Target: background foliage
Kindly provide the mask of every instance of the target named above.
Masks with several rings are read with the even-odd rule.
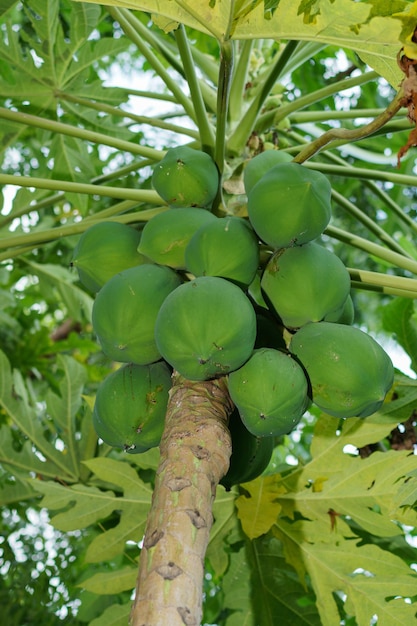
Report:
[[[1,603],[9,624],[126,624],[158,456],[157,450],[129,457],[97,441],[90,420],[97,384],[115,367],[100,351],[91,328],[92,295],[84,290],[69,262],[80,233],[98,219],[116,219],[139,227],[164,207],[150,185],[151,166],[161,158],[166,147],[186,142],[225,155],[223,211],[244,216],[245,204],[241,175],[244,162],[262,148],[276,146],[294,153],[331,127],[357,128],[380,113],[393,97],[401,77],[395,58],[401,44],[409,40],[416,3],[329,1],[215,2],[207,14],[192,12],[191,2],[160,3],[169,21],[140,12],[83,3],[30,0],[4,3],[0,11],[0,125],[3,209],[0,215],[0,403]],[[219,487],[214,509],[215,519],[206,561],[205,622],[222,625],[274,625],[278,614],[282,624],[410,625],[416,614],[415,534],[417,493],[414,428],[417,405],[417,321],[415,303],[417,263],[416,234],[415,153],[410,150],[397,169],[396,156],[411,130],[404,109],[378,133],[355,144],[334,143],[306,164],[327,173],[333,186],[333,222],[322,240],[351,268],[375,272],[367,277],[353,275],[356,324],[374,334],[411,368],[397,372],[394,388],[381,411],[366,420],[351,419],[343,423],[311,410],[292,436],[278,438],[273,459],[264,476],[229,492]],[[218,108],[219,66],[232,36],[236,50],[227,120]],[[224,123],[226,143],[215,136],[216,124]],[[184,21],[187,29],[171,30],[176,20]],[[141,2],[141,10],[155,4]],[[371,284],[382,274],[381,285]]]

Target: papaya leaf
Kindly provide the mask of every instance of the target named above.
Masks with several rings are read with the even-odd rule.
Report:
[[[279,496],[285,493],[285,489],[277,483],[275,476],[261,477],[243,485],[245,493],[236,500],[236,506],[238,511],[238,515],[245,533],[251,540],[268,532],[281,510],[281,505],[278,501]]]
[[[20,479],[20,477],[15,475],[6,479],[3,477],[0,483],[0,506],[8,506],[17,502],[22,502],[28,499],[33,498],[36,494],[34,490],[29,486],[25,480]]]
[[[218,487],[216,498],[214,502],[213,509],[214,522],[211,530],[209,543],[206,554],[216,574],[220,576],[226,571],[229,560],[226,550],[229,544],[229,539],[235,535],[237,531],[238,520],[235,514],[235,502],[236,494],[233,492],[226,492],[222,487]]]
[[[0,430],[0,462],[2,466],[17,474],[21,474],[22,481],[30,472],[43,478],[55,478],[61,476],[62,472],[62,468],[48,459],[43,460],[36,454],[31,442],[27,440],[20,450],[16,450],[14,445],[10,426],[3,425]],[[67,473],[63,474],[67,477]]]
[[[135,586],[137,575],[137,567],[128,566],[109,572],[104,572],[98,573],[80,583],[79,586],[91,592],[102,595],[110,595],[119,593],[127,590],[131,591]]]
[[[128,622],[129,617],[131,610],[131,602],[123,605],[118,604],[114,604],[109,607],[98,617],[90,622],[88,626],[125,626]]]
[[[303,588],[293,568],[286,563],[281,544],[271,533],[246,544],[251,568],[251,592],[254,609],[258,618],[257,623],[261,626],[274,626],[277,622],[294,626],[321,626],[320,617],[315,605],[315,596],[310,588]]]
[[[74,320],[80,320],[84,319],[91,320],[91,314],[93,301],[92,297],[73,283],[78,279],[76,272],[61,266],[53,264],[40,264],[26,259],[26,263],[30,270],[39,277],[41,288],[45,289],[47,293],[51,290],[55,292],[65,307],[70,317]]]
[[[10,449],[3,449],[4,458],[10,463],[22,463],[30,472],[35,465],[40,473],[50,474],[54,468],[50,465],[51,461],[57,470],[52,474],[61,480],[71,482],[77,479],[72,460],[68,458],[66,453],[59,450],[45,438],[44,427],[35,407],[30,404],[27,390],[21,373],[16,370],[12,372],[9,361],[4,353],[0,350],[0,406],[19,429],[32,443],[37,451],[41,453],[46,460],[45,464],[38,464],[34,462],[35,452],[31,453],[30,444],[26,444],[21,454],[13,454]]]
[[[198,10],[193,0],[184,0],[177,2],[170,0],[161,0],[158,4],[157,12],[172,21],[185,24],[197,30],[210,34],[221,41],[228,38],[243,39],[263,39],[315,41],[336,46],[349,48],[366,57],[366,62],[396,87],[402,77],[396,62],[396,56],[401,46],[402,26],[410,16],[397,11],[408,7],[406,0],[398,0],[389,11],[385,0],[375,0],[372,7],[367,3],[344,0],[333,2],[326,0],[302,1],[286,0],[275,1],[266,5],[262,2],[243,3],[224,0],[213,2],[206,0],[198,4]],[[151,0],[109,0],[108,5],[140,10],[155,14],[155,3]]]
[[[341,621],[334,595],[346,594],[345,608],[347,613],[356,617],[358,626],[368,625],[377,615],[378,625],[391,626],[408,624],[415,620],[417,608],[415,604],[409,604],[406,599],[415,596],[417,577],[402,559],[374,545],[358,545],[358,540],[346,539],[338,532],[326,532],[322,526],[318,533],[318,524],[305,520],[292,523],[280,518],[272,531],[283,542],[286,557],[291,559],[298,567],[302,564],[310,579],[317,598],[317,607],[320,613],[322,626],[333,626]]]
[[[250,568],[244,545],[240,550],[236,552],[232,552],[230,556],[230,565],[222,581],[222,589],[224,593],[224,606],[231,612],[226,621],[225,626],[256,626],[258,622],[254,615],[251,600]]]
[[[112,558],[123,552],[127,540],[139,542],[143,536],[147,513],[150,505],[152,493],[151,488],[141,481],[136,472],[127,462],[104,458],[96,458],[83,462],[104,485],[113,484],[118,492],[123,491],[125,497],[121,497],[112,490],[79,484],[69,487],[58,483],[31,481],[31,485],[45,496],[41,504],[52,511],[60,510],[50,521],[59,530],[68,531],[87,527],[106,518],[115,511],[120,512],[120,521],[116,526],[96,536],[87,549],[85,558],[87,562],[97,562]]]
[[[382,321],[384,329],[389,332],[394,334],[396,340],[404,349],[410,357],[413,370],[417,372],[417,317],[414,300],[406,298],[398,298],[394,299],[382,308]]]

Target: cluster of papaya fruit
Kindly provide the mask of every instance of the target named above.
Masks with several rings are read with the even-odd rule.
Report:
[[[183,146],[170,149],[153,170],[152,185],[170,208],[149,220],[141,230],[113,221],[96,223],[82,234],[74,251],[73,263],[84,286],[96,294],[92,315],[93,327],[104,354],[122,365],[99,385],[92,419],[98,436],[110,445],[138,454],[160,443],[173,368],[187,379],[200,381],[227,375],[229,392],[236,408],[230,420],[233,450],[229,472],[222,482],[227,487],[259,476],[270,460],[275,438],[294,429],[311,402],[334,417],[368,416],[380,407],[393,380],[393,366],[387,354],[375,340],[354,326],[349,273],[340,259],[318,241],[331,217],[331,188],[328,179],[319,172],[294,163],[287,154],[273,150],[257,155],[248,162],[243,172],[249,219],[233,216],[217,217],[210,209],[218,195],[220,181],[216,165],[208,154]]]

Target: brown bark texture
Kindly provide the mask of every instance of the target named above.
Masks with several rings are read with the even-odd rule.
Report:
[[[233,408],[224,379],[199,382],[189,381],[174,372],[167,413],[165,428],[160,447],[161,455],[141,553],[135,598],[130,617],[130,626],[200,626],[202,614],[202,596],[204,572],[204,560],[212,522],[212,508],[217,486],[229,467],[231,443],[227,422]]]

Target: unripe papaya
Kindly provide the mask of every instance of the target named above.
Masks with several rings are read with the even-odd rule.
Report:
[[[366,417],[377,411],[384,401],[386,395],[393,383],[394,372],[391,360],[382,347],[369,335],[355,327],[331,322],[309,323],[295,333],[290,343],[289,349],[299,360],[307,372],[311,385],[313,403],[330,415],[340,418],[357,417]]]
[[[169,149],[163,158],[155,167],[152,177],[152,184],[159,195],[172,207],[194,207],[209,208],[217,194],[219,183],[219,173],[216,165],[207,153],[184,146]]]
[[[237,410],[234,410],[230,416],[229,425],[232,443],[232,452],[228,471],[225,476],[221,479],[220,483],[228,490],[234,485],[251,481],[261,475],[268,465],[271,459],[274,447],[274,437],[257,437],[251,434],[244,425]]]
[[[248,194],[248,203],[247,207],[249,218],[255,231],[262,240],[274,248],[281,248],[304,244],[318,237],[324,230],[330,221],[331,213],[331,185],[327,178],[320,172],[312,170],[296,163],[281,163],[270,169],[254,186]]]
[[[206,277],[197,278],[180,286],[167,296],[160,309],[156,319],[155,332],[156,344],[160,353],[167,362],[184,377],[191,380],[204,380],[222,376],[239,367],[249,358],[254,345],[256,334],[256,318],[254,310],[248,298],[239,287],[221,277]]]
[[[159,445],[164,426],[169,392],[171,385],[171,371],[164,361],[148,365],[126,364],[106,377],[98,387],[93,413],[93,424],[97,434],[108,445],[121,448],[130,453],[140,453]]]
[[[145,264],[119,272],[107,282],[98,293],[93,305],[92,316],[93,327],[103,351],[110,359],[121,362],[130,362],[142,365],[154,362],[161,358],[154,339],[154,329],[156,317],[160,307],[168,294],[181,284],[181,280],[175,271],[169,268],[150,264]]]
[[[351,325],[354,321],[355,313],[354,304],[351,295],[349,294],[343,306],[339,309],[326,315],[323,320],[329,322],[335,322],[341,324]]]
[[[308,381],[301,366],[289,354],[270,348],[262,348],[256,350],[241,368],[229,374],[228,379],[228,385],[231,398],[238,410],[242,420],[247,429],[255,436],[277,436],[291,432],[301,419],[309,404],[308,389]]]
[[[138,251],[156,263],[178,269],[185,269],[185,249],[194,233],[202,226],[217,220],[216,216],[208,211],[203,211],[198,208],[185,208],[180,211],[168,210],[155,216],[148,222],[143,229]]]
[[[145,257],[137,250],[141,237],[141,233],[135,229],[127,225],[113,221],[105,221],[90,226],[80,237],[74,250],[71,263],[77,270],[81,283],[90,291],[96,293],[115,274],[125,269],[145,263],[149,263],[149,259]]]
[[[284,151],[274,149],[270,149],[260,153],[249,160],[245,167],[243,174],[244,185],[246,193],[249,194],[252,189],[259,180],[273,167],[280,163],[292,161],[292,156]]]
[[[259,251],[258,240],[251,226],[244,218],[229,216],[227,217],[219,218],[199,228],[192,237],[185,251],[185,260],[187,269],[195,276],[216,276],[228,279],[240,286],[245,287],[251,283],[255,276],[259,263]]]
[[[327,314],[341,310],[349,294],[351,285],[349,272],[340,259],[333,252],[314,242],[301,246],[296,246],[279,250],[272,256],[262,276],[261,285],[265,298],[271,305],[287,328],[298,328],[311,321],[321,321]]]

